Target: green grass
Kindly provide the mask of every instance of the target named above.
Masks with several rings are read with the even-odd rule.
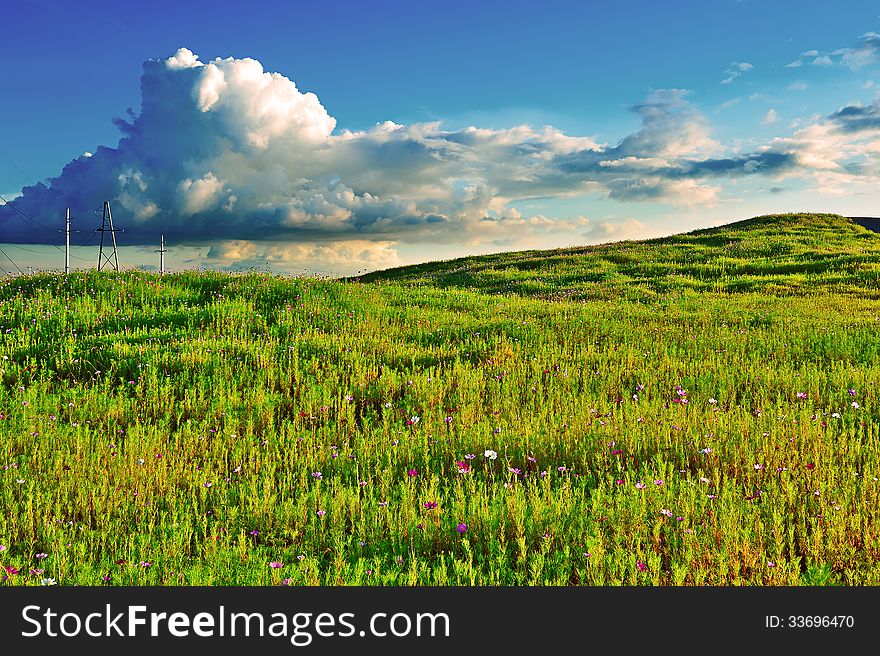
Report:
[[[880,584],[878,404],[880,237],[831,215],[784,215],[669,238],[562,251],[518,253],[403,268],[348,281],[210,273],[37,275],[5,279],[0,287],[0,543],[7,585],[37,584],[45,577],[76,584],[189,584],[664,585]]]

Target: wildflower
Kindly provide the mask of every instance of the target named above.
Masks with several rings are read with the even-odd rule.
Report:
[[[447,424],[451,423],[453,421],[453,417],[451,416],[446,416],[444,420]]]
[[[808,394],[803,392],[799,392],[795,394],[798,399],[804,399],[808,398]]]
[[[714,398],[710,398],[709,400],[708,398],[708,403],[711,404],[717,404],[717,400]]]
[[[424,508],[429,510],[434,509],[438,507],[438,503],[434,501],[428,501],[423,504]]]
[[[211,488],[213,485],[213,483],[209,481],[208,481],[204,483],[204,487],[207,488]]]
[[[635,485],[636,488],[642,490],[646,488],[647,487],[646,484],[645,484],[640,481],[638,481]]]
[[[855,409],[859,409],[859,404],[855,401],[854,400],[851,404],[851,408],[852,407]]]
[[[407,470],[407,476],[411,478],[417,477],[419,474],[418,470],[414,468]]]
[[[656,486],[660,486],[664,484],[664,481],[661,479],[656,479],[653,481]]]
[[[717,498],[718,497],[714,494],[710,494],[706,496],[709,500]]]
[[[809,470],[813,470],[815,468],[815,464],[811,462],[806,464],[806,468]]]
[[[21,572],[20,571],[19,569],[12,566],[7,566],[4,568],[8,575],[17,575]]]
[[[269,563],[270,568],[277,569],[281,568],[283,567],[283,563],[278,561],[273,561]]]
[[[325,514],[326,516],[326,511],[322,509],[320,511],[319,509],[316,513],[318,517],[323,517]]]
[[[831,416],[834,418],[839,418],[842,416],[837,412],[833,412]]]
[[[35,554],[35,558],[39,560],[42,560],[48,557],[49,556],[45,553],[42,552]]]
[[[468,529],[468,528],[467,524],[463,523],[459,523],[456,529],[458,533],[463,535]]]
[[[677,516],[676,519],[677,522],[682,522],[684,519],[685,518],[681,516]]]
[[[378,502],[378,504],[379,507],[386,507],[388,504],[388,502],[386,501],[382,501]]]
[[[253,530],[252,530],[248,533],[252,536],[257,536],[259,533],[259,531],[255,529]]]
[[[303,561],[305,559],[305,555],[301,554],[297,556],[297,560],[299,561]]]
[[[848,394],[851,396],[856,396],[856,392],[854,389],[850,388],[849,390],[848,388]]]
[[[152,566],[152,563],[148,561],[140,561],[139,566],[146,569]]]
[[[583,556],[589,558],[591,557],[591,553],[587,552],[583,552]]]
[[[495,460],[497,457],[497,452],[493,450],[489,449],[488,449],[484,452],[484,456],[490,460]]]
[[[704,477],[700,477],[699,479],[701,483],[705,483],[706,484],[710,483],[710,481],[708,478]]]
[[[763,470],[763,468],[764,468],[762,464],[757,463],[754,465],[754,469],[757,471]]]
[[[509,467],[508,470],[511,473],[518,475],[522,473],[520,469],[518,468],[513,467]]]
[[[660,513],[665,516],[670,517],[672,517],[673,513],[672,514],[671,510],[667,509],[663,508],[665,509],[661,509]]]
[[[314,471],[316,472],[312,472],[311,476],[317,480],[321,480],[323,478],[323,474],[319,471]]]
[[[567,468],[564,466],[560,466],[556,468],[559,473],[563,473],[565,472]]]
[[[51,578],[43,578],[41,581],[41,586],[51,586],[56,585],[56,583],[55,579],[50,577]]]
[[[457,461],[456,464],[458,469],[458,473],[463,474],[470,473],[470,468],[469,464],[464,461]]]
[[[493,430],[493,434],[499,434],[501,431],[501,427],[497,427]]]
[[[4,545],[0,544],[0,552],[7,550],[7,547]]]
[[[700,449],[700,453],[706,455],[710,454],[712,453],[712,449],[708,447],[702,449]]]
[[[771,561],[767,561],[767,567],[771,568],[776,567],[776,566],[775,562]]]
[[[636,564],[637,569],[642,572],[646,571],[648,566],[644,563],[640,561],[639,560]]]
[[[407,420],[407,425],[410,426],[417,424],[420,420],[420,417],[416,416],[414,416]]]
[[[476,458],[475,454],[469,453],[467,454],[465,454],[464,458],[467,460],[472,460]]]
[[[618,485],[622,485],[625,484],[625,480],[623,479],[618,479],[614,482]]]

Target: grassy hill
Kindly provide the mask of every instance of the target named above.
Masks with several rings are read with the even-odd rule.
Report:
[[[786,215],[657,240],[539,253],[516,253],[391,270],[352,281],[191,272],[161,276],[138,272],[24,276],[0,280],[0,543],[0,585],[36,584],[50,576],[62,584],[396,584],[457,585],[880,584],[880,458],[877,236],[834,216]]]
[[[759,217],[715,228],[662,238],[546,251],[529,251],[465,258],[390,269],[361,277],[364,282],[389,281],[402,284],[473,289],[490,293],[513,293],[550,299],[583,299],[616,298],[650,299],[666,293],[707,292],[737,293],[750,291],[776,295],[811,294],[819,290],[876,297],[880,275],[880,236],[836,214],[790,214]]]

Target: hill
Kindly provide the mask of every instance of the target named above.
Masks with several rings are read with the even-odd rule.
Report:
[[[518,253],[432,264],[375,274],[358,282],[209,272],[41,274],[0,279],[0,568],[0,585],[36,585],[49,576],[64,585],[717,585],[880,584],[880,308],[876,299],[877,237],[837,216],[785,215],[662,239],[542,253]]]
[[[784,214],[759,217],[719,227],[645,241],[627,241],[601,245],[543,251],[528,251],[463,258],[390,269],[359,277],[361,281],[462,288],[491,293],[511,293],[548,299],[590,299],[623,297],[649,299],[669,292],[708,291],[727,293],[756,292],[778,295],[804,294],[831,291],[877,298],[880,275],[880,236],[837,214]]]

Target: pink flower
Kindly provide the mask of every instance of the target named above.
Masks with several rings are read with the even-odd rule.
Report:
[[[664,484],[664,481],[661,479],[656,479],[655,478],[654,483],[656,486],[660,486]]]
[[[636,488],[642,490],[647,488],[646,484],[645,484],[640,481],[638,481],[635,485]]]
[[[468,527],[466,523],[459,523],[456,528],[456,529],[458,533],[463,535],[468,529]]]
[[[318,517],[323,517],[326,513],[326,511],[324,510],[318,510],[316,514],[317,514]]]
[[[660,512],[663,515],[668,517],[672,517],[673,513],[672,514],[671,510],[663,508]]]
[[[643,572],[647,570],[647,565],[644,563],[640,561],[636,562],[636,566],[638,570]]]
[[[270,568],[277,569],[281,568],[283,567],[283,563],[278,561],[273,561],[269,563]]]
[[[407,476],[413,478],[413,477],[417,477],[419,474],[418,470],[414,468],[407,470]]]

